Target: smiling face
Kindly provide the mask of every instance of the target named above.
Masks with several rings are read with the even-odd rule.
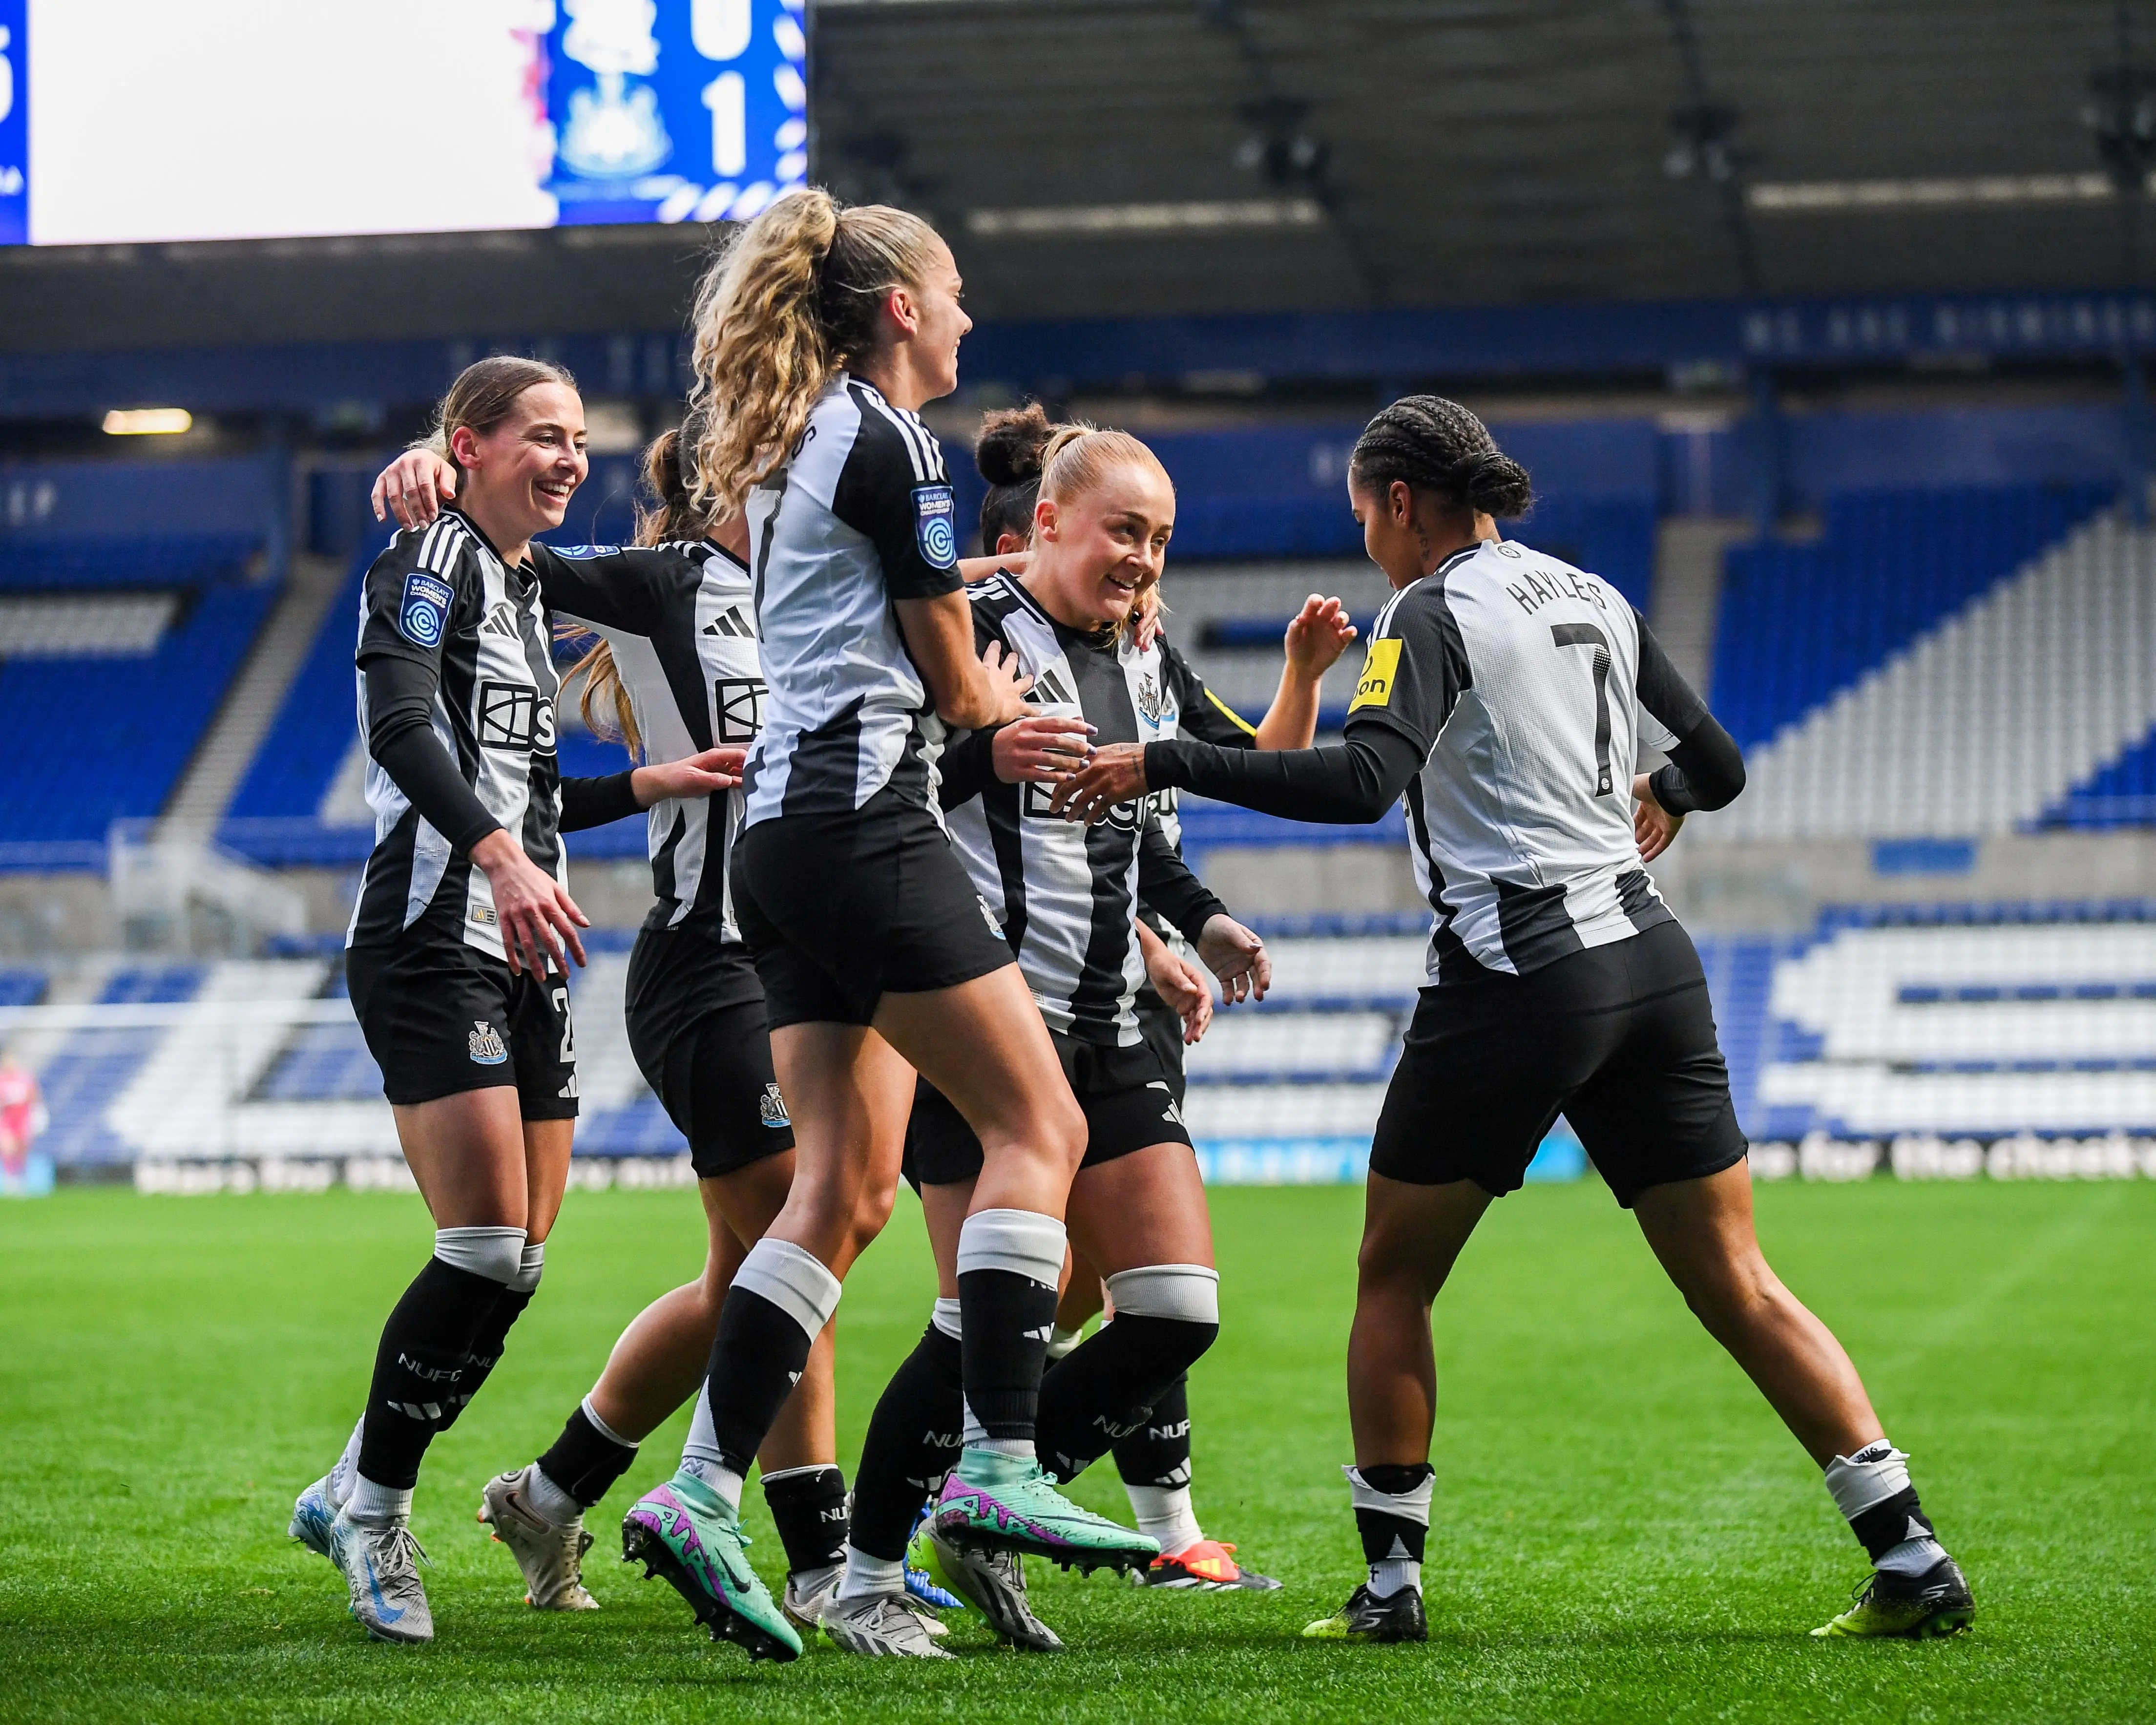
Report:
[[[1105,467],[1093,482],[1068,499],[1043,498],[1036,506],[1034,561],[1024,583],[1056,619],[1073,628],[1089,629],[1122,623],[1141,596],[1159,582],[1175,517],[1175,494],[1167,475],[1150,461],[1118,460]]]
[[[460,502],[504,553],[562,523],[570,499],[588,475],[587,436],[582,399],[573,388],[552,382],[535,384],[521,392],[506,418],[484,433],[460,426],[450,436],[451,450],[465,474]]]

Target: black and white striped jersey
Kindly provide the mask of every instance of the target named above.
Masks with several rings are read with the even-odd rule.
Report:
[[[1083,826],[1050,813],[1050,786],[1000,783],[988,762],[991,732],[968,733],[951,752],[945,795],[947,828],[976,888],[1000,925],[1050,1027],[1086,1041],[1130,1046],[1141,1040],[1132,1001],[1147,977],[1133,922],[1141,892],[1193,938],[1220,906],[1193,880],[1162,830],[1157,794],[1119,807],[1101,824]],[[1029,700],[1041,714],[1081,717],[1096,727],[1095,743],[1154,742],[1175,734],[1176,712],[1164,686],[1161,652],[1110,635],[1088,635],[1054,621],[1012,576],[1002,572],[969,588],[978,645],[1000,644],[1035,680]]]
[[[546,603],[562,618],[596,631],[608,640],[649,762],[672,762],[715,747],[752,744],[759,732],[765,687],[759,661],[752,589],[746,564],[722,547],[702,541],[644,547],[532,548]],[[740,941],[731,896],[730,863],[743,814],[743,793],[738,789],[656,803],[648,810],[648,843],[655,901],[644,924],[652,930],[695,925],[715,932],[721,941]]]
[[[944,734],[901,634],[893,601],[947,594],[960,589],[953,494],[937,441],[914,413],[892,407],[875,388],[841,372],[819,398],[789,459],[752,491],[747,508],[767,695],[763,731],[751,759],[746,819],[750,825],[787,814],[855,812],[887,785],[916,805],[933,809],[933,763]]]
[[[1641,624],[1631,605],[1601,580],[1516,542],[1491,541],[1463,550],[1394,596],[1377,619],[1346,726],[1384,726],[1412,741],[1425,760],[1404,793],[1416,877],[1435,914],[1428,979],[1451,983],[1488,970],[1522,974],[1569,953],[1620,941],[1671,918],[1640,863],[1633,833],[1630,784],[1642,746],[1666,749],[1694,714],[1656,713],[1640,699]]]
[[[1163,632],[1157,633],[1154,644],[1160,655],[1163,733],[1184,735],[1224,747],[1256,747],[1255,728],[1221,701]],[[1152,799],[1163,836],[1179,857],[1182,853],[1179,792],[1171,787],[1152,793]],[[1142,906],[1140,915],[1178,952],[1187,954],[1188,947],[1180,931],[1151,907]]]
[[[476,526],[452,509],[424,529],[401,531],[371,567],[362,589],[357,653],[358,724],[363,740],[371,737],[366,666],[374,659],[397,659],[433,683],[432,732],[485,813],[517,838],[531,861],[566,880],[566,865],[559,834],[560,790],[555,738],[555,705],[559,686],[539,584],[530,567],[508,569]],[[489,881],[418,809],[380,763],[369,756],[365,794],[376,818],[376,837],[347,934],[347,945],[387,945],[425,916],[440,934],[500,957],[504,955]]]

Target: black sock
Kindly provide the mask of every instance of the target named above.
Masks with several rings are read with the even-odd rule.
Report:
[[[1912,1485],[1851,1518],[1850,1527],[1875,1564],[1892,1548],[1910,1539],[1936,1538],[1935,1530],[1922,1509],[1916,1489]]]
[[[1058,1300],[1058,1289],[1012,1271],[978,1269],[962,1272],[958,1278],[963,1327],[962,1372],[965,1402],[989,1439],[1030,1441],[1034,1436],[1040,1382]]]
[[[363,1477],[387,1488],[408,1490],[415,1485],[420,1462],[434,1433],[449,1424],[468,1393],[465,1387],[475,1340],[503,1289],[502,1284],[431,1257],[393,1309],[382,1333],[366,1411],[358,1470]]]
[[[813,1338],[793,1316],[770,1300],[740,1285],[738,1279],[726,1296],[713,1345],[704,1393],[709,1399],[718,1455],[723,1466],[744,1478],[788,1395],[806,1369]]]
[[[1424,1560],[1427,1532],[1427,1503],[1419,1517],[1390,1513],[1381,1508],[1358,1504],[1355,1513],[1367,1564],[1404,1558],[1419,1564]],[[1383,1464],[1359,1467],[1355,1471],[1372,1491],[1398,1497],[1410,1493],[1435,1475],[1431,1465],[1425,1463],[1411,1465]]]
[[[518,1290],[501,1287],[494,1306],[483,1322],[467,1358],[465,1374],[460,1384],[461,1396],[454,1407],[448,1410],[437,1430],[444,1431],[452,1426],[461,1412],[487,1380],[504,1351],[507,1333],[530,1303],[536,1290]]]
[[[766,1473],[762,1481],[765,1497],[786,1554],[789,1574],[843,1563],[848,1536],[847,1495],[842,1471],[834,1465],[786,1470],[776,1477]]]
[[[958,1458],[962,1420],[961,1343],[932,1324],[889,1383],[872,1413],[857,1471],[852,1525],[847,1538],[860,1551],[887,1562],[901,1559],[918,1512]]]
[[[567,1420],[560,1436],[537,1462],[547,1478],[571,1496],[583,1509],[593,1508],[634,1462],[638,1452],[635,1446],[623,1445],[597,1428],[580,1404]]]
[[[1155,1399],[1209,1348],[1219,1332],[1218,1323],[1122,1313],[1045,1373],[1041,1388],[1036,1446],[1041,1466],[1060,1483],[1070,1481],[1118,1441],[1142,1428]]]
[[[1112,1446],[1119,1476],[1127,1485],[1170,1488],[1190,1483],[1191,1440],[1187,1372],[1157,1396],[1142,1423]]]

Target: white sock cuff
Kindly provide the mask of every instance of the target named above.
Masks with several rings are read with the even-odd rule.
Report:
[[[517,1276],[507,1285],[511,1291],[530,1294],[536,1291],[543,1273],[545,1256],[544,1241],[536,1244],[526,1243],[522,1248]]]
[[[1051,1364],[1066,1357],[1080,1346],[1084,1336],[1084,1328],[1082,1325],[1076,1328],[1066,1330],[1059,1326],[1052,1328],[1047,1351],[1048,1360]]]
[[[986,1209],[968,1216],[962,1225],[957,1253],[957,1273],[981,1271],[999,1271],[1019,1275],[1051,1288],[1060,1286],[1065,1256],[1066,1233],[1064,1223],[1053,1216],[1014,1209]]]
[[[958,1299],[939,1296],[935,1301],[932,1316],[932,1327],[952,1341],[961,1341],[963,1337],[961,1314],[961,1302]]]
[[[614,1444],[633,1450],[639,1447],[639,1440],[630,1440],[615,1431],[600,1417],[594,1406],[591,1395],[588,1394],[581,1402],[581,1409],[588,1421],[601,1435]],[[701,1399],[701,1389],[700,1385],[699,1396]]]
[[[1910,1486],[1907,1454],[1896,1450],[1889,1440],[1882,1439],[1860,1450],[1855,1457],[1835,1456],[1825,1468],[1825,1482],[1844,1519],[1851,1519]]]
[[[342,1512],[354,1520],[367,1525],[379,1525],[408,1517],[413,1497],[413,1489],[386,1487],[355,1472],[352,1491]]]
[[[1219,1322],[1219,1273],[1211,1268],[1188,1264],[1161,1264],[1130,1269],[1106,1277],[1106,1286],[1117,1316],[1143,1316],[1216,1326]]]
[[[1386,1493],[1366,1483],[1357,1467],[1345,1465],[1342,1469],[1350,1485],[1352,1504],[1355,1509],[1368,1509],[1394,1515],[1427,1527],[1435,1483],[1435,1475],[1425,1477],[1409,1492],[1399,1494]]]
[[[836,1463],[811,1464],[773,1471],[762,1471],[760,1475],[761,1481],[766,1489],[777,1481],[798,1476],[838,1471]]]
[[[750,1248],[735,1276],[732,1286],[752,1292],[778,1307],[799,1324],[812,1343],[829,1322],[840,1297],[841,1283],[819,1260],[799,1245],[765,1235]]]
[[[522,1228],[486,1225],[437,1229],[434,1255],[445,1263],[506,1286],[514,1286],[521,1275],[527,1233]]]

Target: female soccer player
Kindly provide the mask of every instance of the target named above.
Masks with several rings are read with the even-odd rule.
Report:
[[[585,920],[566,891],[559,830],[616,817],[623,804],[704,792],[731,783],[704,759],[644,769],[624,783],[559,780],[554,752],[555,677],[543,606],[527,554],[531,535],[557,525],[586,471],[583,407],[567,373],[542,362],[498,357],[459,376],[439,410],[444,443],[463,476],[461,506],[423,532],[401,532],[367,577],[356,662],[377,833],[347,937],[346,973],[354,1008],[395,1113],[401,1147],[437,1226],[434,1251],[385,1325],[364,1415],[344,1458],[296,1502],[290,1531],[344,1573],[353,1615],[378,1639],[424,1642],[434,1633],[408,1517],[422,1455],[481,1387],[537,1284],[565,1183],[578,1097],[566,971]]]
[[[630,1512],[624,1552],[665,1573],[703,1620],[757,1656],[798,1657],[800,1642],[742,1556],[737,1507],[743,1476],[838,1300],[841,1277],[889,1216],[916,1069],[954,1101],[987,1152],[960,1252],[965,1394],[984,1435],[958,1464],[976,1535],[1064,1559],[1141,1565],[1158,1553],[1154,1543],[1077,1508],[1052,1488],[1034,1457],[1034,1406],[1065,1245],[1062,1209],[1086,1132],[1037,1007],[940,827],[931,791],[944,726],[992,726],[1023,711],[1024,680],[975,657],[948,481],[938,446],[913,410],[956,387],[957,343],[969,327],[949,250],[919,218],[882,206],[842,210],[819,190],[781,197],[738,233],[704,280],[696,310],[697,495],[748,514],[767,697],[733,875],[736,911],[766,991],[775,1067],[796,1132],[797,1178],[781,1216],[747,1254],[726,1296],[681,1470]]]
[[[1048,1372],[1041,1390],[1038,1448],[1052,1478],[1071,1480],[1134,1424],[1212,1342],[1219,1322],[1209,1225],[1195,1158],[1160,1058],[1141,1036],[1132,1001],[1147,975],[1133,919],[1141,892],[1184,932],[1235,999],[1264,993],[1270,965],[1257,937],[1235,922],[1173,855],[1147,801],[1116,811],[1106,827],[1080,829],[1050,814],[1049,792],[1081,760],[1091,735],[1122,740],[1173,732],[1160,697],[1160,653],[1137,646],[1129,627],[1133,604],[1158,583],[1175,510],[1173,486],[1150,450],[1128,434],[1068,426],[1045,443],[1036,544],[1024,578],[1002,573],[969,590],[978,644],[1011,657],[1032,680],[1037,717],[968,735],[946,754],[942,797],[956,848],[1017,957],[1087,1120],[1088,1145],[1070,1197],[1074,1244],[1106,1276],[1119,1317]],[[873,1417],[860,1472],[845,1578],[823,1622],[834,1642],[860,1653],[940,1656],[898,1594],[898,1565],[929,1478],[943,1469],[963,1423],[968,1443],[982,1433],[964,1414],[952,1302],[947,1299]],[[983,1162],[979,1138],[935,1086],[923,1083],[915,1101],[908,1145],[947,1297],[957,1284],[960,1226]],[[945,1579],[1007,1638],[1045,1651],[1061,1644],[1030,1612],[1016,1554],[970,1546],[963,1482],[940,1492],[929,1535]]]
[[[1758,1385],[1812,1458],[1875,1568],[1857,1604],[1815,1635],[1950,1635],[1974,1619],[1970,1589],[1922,1512],[1902,1454],[1887,1441],[1855,1368],[1833,1335],[1774,1277],[1756,1243],[1745,1156],[1697,955],[1641,868],[1690,810],[1723,807],[1743,784],[1737,747],[1673,670],[1636,613],[1599,579],[1498,537],[1493,518],[1522,514],[1532,499],[1527,475],[1457,403],[1422,395],[1399,400],[1370,422],[1350,459],[1349,496],[1371,555],[1399,592],[1378,618],[1341,746],[1261,755],[1172,741],[1105,750],[1055,795],[1071,813],[1093,818],[1151,790],[1177,787],[1304,820],[1372,821],[1404,793],[1416,869],[1435,912],[1428,978],[1375,1131],[1348,1373],[1357,1462],[1348,1472],[1370,1577],[1312,1636],[1386,1642],[1426,1636],[1419,1577],[1434,1476],[1428,1459],[1435,1390],[1430,1309],[1460,1251],[1491,1200],[1517,1189],[1539,1139],[1561,1110],[1697,1314]],[[1671,762],[1648,777],[1630,771],[1642,744],[1664,749]]]
[[[793,1174],[793,1135],[772,1065],[761,986],[733,917],[728,875],[743,798],[732,788],[659,803],[649,819],[654,901],[632,951],[625,1009],[629,1043],[640,1069],[689,1144],[711,1235],[703,1274],[654,1301],[623,1333],[602,1375],[544,1456],[489,1482],[480,1515],[517,1558],[535,1607],[590,1609],[580,1566],[591,1542],[582,1520],[634,1461],[639,1443],[698,1390],[725,1292],[747,1245],[760,1237],[783,1206]],[[603,637],[580,664],[586,721],[622,739],[634,758],[661,762],[711,751],[735,766],[757,730],[762,696],[746,528],[737,516],[714,526],[692,501],[680,462],[682,433],[667,431],[646,451],[645,482],[658,506],[640,525],[639,548],[589,547],[566,554],[535,543],[531,552],[547,604]],[[788,1555],[784,1610],[809,1624],[842,1563],[847,1489],[834,1458],[832,1330],[827,1326],[760,1455],[765,1495]],[[424,445],[404,454],[377,480],[376,506],[408,526],[425,524],[455,491],[454,469]]]
[[[1160,629],[1158,584],[1142,591],[1131,614],[1138,648],[1158,647],[1160,690],[1182,732],[1227,747],[1307,748],[1314,737],[1322,678],[1358,634],[1337,598],[1311,594],[1286,629],[1281,687],[1264,719],[1255,727],[1218,698]],[[1142,1574],[1147,1585],[1209,1590],[1238,1587],[1267,1591],[1279,1584],[1238,1563],[1233,1546],[1207,1537],[1192,1506],[1192,1429],[1186,1377],[1178,1376],[1112,1450],[1141,1531],[1161,1542],[1162,1553]],[[1038,403],[986,416],[975,456],[988,486],[981,510],[983,549],[1014,559],[1031,545],[1045,447],[1055,430]],[[1173,926],[1142,905],[1139,911],[1149,974],[1134,1001],[1140,1031],[1158,1057],[1178,1108],[1185,1094],[1184,1046],[1201,1036],[1211,1003],[1203,978],[1188,973],[1188,947]],[[1084,1324],[1104,1307],[1101,1276],[1079,1255],[1060,1303],[1050,1358],[1058,1360],[1076,1346]],[[1181,856],[1179,817],[1172,790],[1152,799],[1163,834]],[[1156,974],[1169,978],[1167,992],[1153,985]]]

